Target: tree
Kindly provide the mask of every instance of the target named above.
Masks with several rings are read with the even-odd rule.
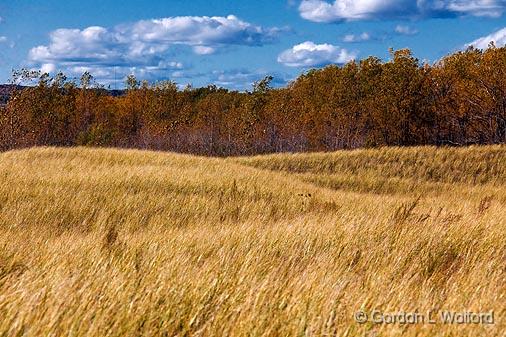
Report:
[[[491,45],[484,51],[472,48],[449,55],[432,65],[420,63],[408,49],[391,51],[391,58],[386,62],[374,57],[348,63],[342,66],[333,65],[307,71],[284,88],[272,89],[273,76],[267,76],[254,83],[251,92],[230,91],[215,85],[199,88],[188,86],[182,91],[173,81],[162,81],[151,85],[146,81],[139,82],[133,74],[126,77],[126,91],[109,92],[97,84],[90,73],[86,72],[81,76],[79,87],[60,72],[53,77],[38,71],[23,69],[13,72],[12,83],[29,86],[15,87],[6,107],[0,109],[0,149],[39,145],[85,145],[133,147],[196,153],[204,155],[240,155],[286,151],[327,151],[368,146],[454,145],[506,143],[506,49]]]
[[[253,93],[256,94],[265,94],[271,90],[271,83],[273,79],[273,76],[267,75],[269,76],[266,76],[261,80],[254,82],[253,87]]]
[[[135,90],[139,88],[140,82],[136,79],[135,75],[131,74],[126,77],[125,83],[127,90]]]

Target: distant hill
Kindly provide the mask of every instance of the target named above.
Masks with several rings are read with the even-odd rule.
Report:
[[[23,88],[22,86],[18,86],[9,84],[0,84],[0,105],[5,105],[7,102],[12,92],[13,91],[17,88]]]

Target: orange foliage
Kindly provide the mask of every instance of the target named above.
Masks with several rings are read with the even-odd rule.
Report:
[[[105,89],[91,86],[91,74],[84,74],[79,85],[68,81],[62,73],[50,79],[48,75],[27,71],[15,72],[16,78],[39,80],[38,85],[16,90],[5,108],[0,109],[0,149],[43,145],[66,146],[81,145],[131,147],[174,151],[208,155],[241,155],[274,152],[321,151],[377,146],[497,144],[506,142],[506,48],[491,47],[485,51],[470,49],[447,56],[433,65],[422,64],[407,50],[392,51],[391,60],[387,62],[372,57],[340,67],[332,66],[307,72],[285,88],[273,90],[270,86],[271,76],[254,84],[253,92],[237,92],[211,86],[205,88],[178,90],[174,82],[161,82],[150,86],[146,82],[140,83],[132,76],[128,77],[125,94],[114,97]]]

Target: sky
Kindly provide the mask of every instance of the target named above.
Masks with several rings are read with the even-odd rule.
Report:
[[[274,76],[274,86],[284,86],[306,70],[333,64],[341,65],[354,59],[358,60],[372,55],[388,61],[390,49],[410,48],[420,61],[432,63],[450,53],[464,49],[470,45],[484,49],[492,41],[498,46],[506,45],[506,0],[236,0],[232,1],[204,0],[131,0],[115,1],[93,0],[0,0],[0,83],[8,82],[12,69],[27,68],[54,74],[61,70],[70,78],[78,79],[83,72],[89,71],[99,83],[115,88],[122,88],[126,76],[130,74],[150,82],[173,80],[181,86],[188,84],[198,87],[213,84],[235,90],[247,90],[253,82],[269,75]]]

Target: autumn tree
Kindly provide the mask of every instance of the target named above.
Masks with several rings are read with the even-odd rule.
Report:
[[[201,88],[185,87],[182,91],[173,81],[162,81],[152,84],[130,75],[125,79],[125,90],[110,92],[97,83],[89,72],[85,72],[77,85],[60,72],[52,76],[36,71],[24,69],[14,72],[12,83],[25,85],[13,90],[6,106],[0,108],[0,149],[45,145],[65,146],[80,145],[130,147],[224,156],[275,152],[322,151],[380,146],[495,144],[506,143],[506,49],[491,45],[485,50],[472,48],[449,55],[431,65],[421,63],[408,49],[391,51],[390,59],[385,62],[376,57],[307,71],[283,88],[272,88],[273,76],[267,76],[254,83],[251,91],[232,91],[212,85]]]

